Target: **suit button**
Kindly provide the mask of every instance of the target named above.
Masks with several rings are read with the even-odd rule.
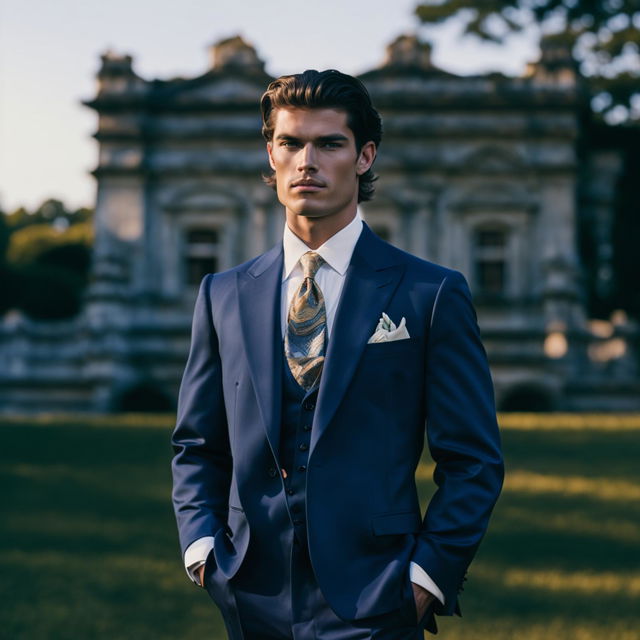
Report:
[[[276,467],[269,467],[267,471],[268,475],[272,478],[276,477],[277,475],[277,470],[274,468]]]
[[[298,471],[302,472],[306,471],[306,467],[307,468],[305,465],[302,465],[298,466]]]
[[[303,404],[303,408],[308,411],[311,411],[315,409],[316,404],[314,400],[308,399],[306,400],[305,400]]]
[[[304,451],[308,450],[308,445],[304,443],[301,443],[299,446],[299,450]]]

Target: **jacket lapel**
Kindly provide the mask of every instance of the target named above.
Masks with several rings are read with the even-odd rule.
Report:
[[[279,350],[281,345],[281,330],[280,307],[283,260],[282,242],[257,259],[246,272],[238,272],[238,291],[240,314],[240,326],[245,345],[250,375],[269,442],[275,458],[278,460],[281,411],[282,379],[282,358]]]
[[[315,446],[328,426],[348,387],[364,348],[401,279],[405,266],[398,261],[396,252],[389,251],[389,246],[378,238],[365,223],[357,243],[346,275],[329,342],[318,394],[318,400],[312,429],[309,456],[313,453]]]

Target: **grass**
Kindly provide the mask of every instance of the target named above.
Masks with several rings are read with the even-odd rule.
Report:
[[[0,419],[0,485],[3,497],[0,512],[0,638],[46,640],[225,639],[221,617],[205,592],[190,583],[182,568],[170,500],[169,437],[172,419],[167,416],[48,417]],[[507,470],[507,480],[489,531],[471,568],[461,600],[463,618],[439,618],[441,640],[637,640],[640,634],[640,416],[551,416],[501,415]],[[424,507],[433,489],[430,461],[425,457],[417,476]]]

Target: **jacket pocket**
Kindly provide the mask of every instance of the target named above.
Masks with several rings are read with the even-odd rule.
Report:
[[[374,535],[384,535],[410,533],[415,533],[419,531],[421,527],[421,518],[419,514],[415,512],[401,512],[397,513],[389,513],[376,516],[372,518],[372,528]]]
[[[366,343],[362,358],[372,359],[383,358],[391,358],[403,356],[418,352],[420,341],[420,337],[413,337],[409,338],[401,339],[386,342],[372,343]]]

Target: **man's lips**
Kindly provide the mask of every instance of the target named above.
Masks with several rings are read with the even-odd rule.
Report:
[[[298,191],[307,191],[311,192],[320,190],[325,186],[322,182],[312,179],[304,179],[302,180],[298,180],[292,183],[292,188]]]

